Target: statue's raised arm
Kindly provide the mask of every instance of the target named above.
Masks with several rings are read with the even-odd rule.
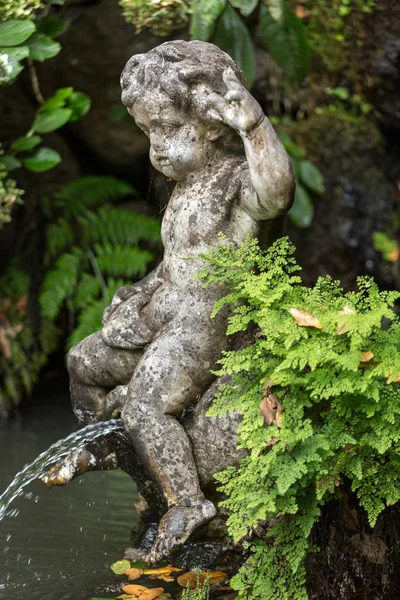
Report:
[[[223,79],[227,87],[226,95],[212,93],[209,97],[210,104],[214,106],[220,115],[223,122],[237,131],[242,139],[249,169],[247,180],[243,182],[241,193],[241,203],[245,211],[256,220],[267,220],[275,218],[287,212],[293,201],[295,185],[293,169],[288,155],[284,147],[269,120],[256,100],[238,79],[232,69],[224,70]]]

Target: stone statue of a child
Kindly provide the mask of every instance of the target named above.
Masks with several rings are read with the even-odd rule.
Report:
[[[196,41],[172,41],[163,44],[145,54],[132,56],[122,73],[122,100],[131,115],[150,140],[150,160],[157,170],[177,182],[165,212],[162,225],[164,261],[142,281],[118,290],[103,319],[103,329],[85,339],[71,350],[68,356],[72,400],[76,413],[83,423],[106,418],[118,412],[133,446],[163,493],[169,509],[160,523],[157,537],[147,558],[148,562],[157,562],[186,540],[193,531],[213,518],[217,510],[201,491],[189,439],[177,418],[213,380],[212,370],[227,347],[226,326],[227,312],[210,319],[213,304],[225,293],[220,286],[205,287],[195,276],[205,264],[199,255],[218,243],[218,233],[222,233],[239,246],[248,234],[258,237],[265,223],[285,213],[292,203],[295,182],[289,157],[261,107],[248,91],[242,74],[228,55],[212,44]]]

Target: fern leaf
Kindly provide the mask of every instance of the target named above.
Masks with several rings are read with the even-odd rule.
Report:
[[[79,316],[78,321],[78,325],[69,337],[67,343],[67,350],[68,350],[85,338],[95,332],[101,329],[102,323],[102,315],[108,303],[106,299],[101,298],[86,308]]]
[[[55,203],[56,207],[62,210],[64,218],[71,218],[86,209],[97,207],[102,205],[106,202],[114,202],[127,196],[135,196],[137,191],[127,182],[113,177],[105,176],[87,176],[76,180],[66,186],[56,194],[56,199]]]
[[[61,217],[57,222],[49,225],[47,229],[47,243],[46,262],[48,263],[50,258],[58,255],[67,248],[72,246],[74,239],[74,233],[70,223]]]
[[[95,276],[85,273],[84,273],[77,287],[75,296],[73,299],[73,305],[75,309],[83,309],[94,301],[98,296],[100,292],[101,288],[99,281],[97,280]]]
[[[44,280],[39,300],[43,317],[53,321],[57,316],[63,301],[72,294],[77,280],[79,270],[81,266],[81,261],[82,255],[78,252],[73,254],[67,253],[59,258],[56,264],[56,268],[49,272]]]
[[[145,241],[156,244],[160,242],[160,224],[158,220],[126,211],[115,209],[106,210],[101,208],[96,214],[88,213],[79,218],[79,222],[82,228],[82,236],[89,244],[96,243],[108,243],[124,245],[136,245],[141,241]]]
[[[130,247],[106,245],[102,246],[96,244],[95,248],[97,261],[100,269],[103,274],[109,276],[127,278],[142,277],[146,274],[147,266],[154,256],[148,251],[142,250],[136,247]]]

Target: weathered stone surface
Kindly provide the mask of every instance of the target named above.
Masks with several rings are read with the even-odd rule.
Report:
[[[121,78],[123,103],[150,141],[150,159],[155,169],[177,182],[165,212],[162,227],[164,258],[162,264],[142,281],[118,290],[103,319],[103,330],[87,338],[70,351],[68,358],[72,400],[76,414],[84,422],[104,418],[120,412],[127,435],[138,458],[164,496],[169,510],[161,519],[156,539],[145,560],[155,563],[186,541],[193,532],[216,515],[214,504],[203,495],[195,459],[197,453],[202,481],[210,480],[208,459],[213,458],[213,472],[238,460],[233,435],[238,416],[208,421],[203,414],[213,395],[212,388],[198,406],[189,437],[178,418],[213,381],[212,370],[229,344],[226,334],[228,309],[210,318],[214,303],[226,293],[222,286],[211,285],[206,288],[196,276],[207,263],[200,255],[218,244],[221,231],[230,242],[240,245],[248,235],[260,237],[268,222],[284,214],[291,205],[294,191],[294,175],[288,155],[257,101],[247,91],[244,78],[230,57],[211,43],[175,41],[166,43],[145,54],[135,55],[128,61]]]

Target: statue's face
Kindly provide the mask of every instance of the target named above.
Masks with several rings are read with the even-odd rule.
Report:
[[[136,102],[132,108],[128,109],[138,125],[150,139],[150,159],[154,167],[165,175],[177,181],[182,181],[197,173],[213,160],[216,150],[215,145],[212,140],[216,138],[203,122],[193,117],[191,113],[174,107],[172,101],[165,95],[159,95],[155,94],[155,98],[146,97]]]

